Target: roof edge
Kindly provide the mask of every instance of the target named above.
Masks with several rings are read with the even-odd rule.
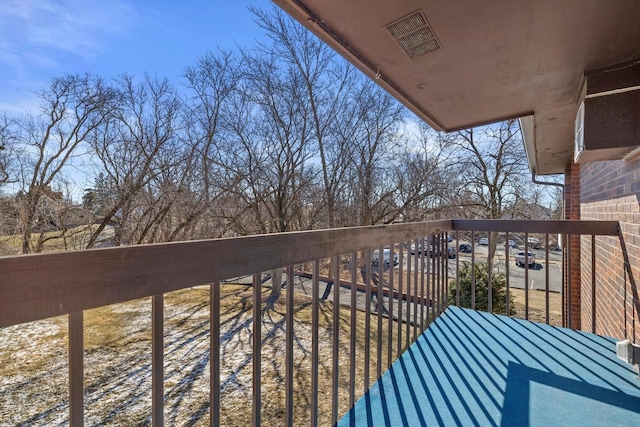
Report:
[[[524,144],[526,156],[528,161],[530,171],[533,173],[537,173],[537,163],[535,137],[535,118],[533,114],[518,118]]]

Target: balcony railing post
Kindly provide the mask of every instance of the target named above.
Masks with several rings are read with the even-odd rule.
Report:
[[[377,300],[376,308],[377,320],[377,335],[376,358],[376,379],[380,378],[382,371],[382,343],[383,333],[382,329],[383,323],[383,290],[385,261],[383,245],[378,248],[379,256],[377,270],[378,279],[376,296]],[[390,259],[390,264],[393,262]]]
[[[471,259],[471,307],[474,311],[476,308],[476,288],[475,265],[475,252],[477,247],[475,244],[475,233],[476,232],[472,231],[471,236],[471,244],[472,248]]]
[[[433,295],[432,295],[436,285],[434,281],[431,273],[433,269],[431,261],[431,258],[427,258],[425,263],[427,268],[423,273],[426,277],[427,281],[427,289],[425,297],[423,301],[423,308],[427,313],[427,324],[430,324],[434,318]]]
[[[210,383],[210,426],[213,427],[220,425],[220,329],[220,282],[215,282],[210,287]]]
[[[83,329],[84,325],[83,320],[83,312],[71,312],[68,317],[69,337],[69,387],[70,423],[71,427],[82,427],[84,424],[84,367],[83,360],[84,352]]]
[[[253,355],[252,359],[253,389],[252,422],[253,427],[259,427],[261,424],[261,372],[262,336],[261,332],[262,316],[262,311],[261,273],[253,273],[253,296],[252,300],[253,308]]]
[[[431,253],[427,262],[430,264],[430,270],[431,280],[433,284],[432,307],[433,305],[433,319],[437,318],[440,304],[439,288],[438,283],[437,276],[438,268],[437,258],[440,255],[436,255],[436,250],[440,251],[436,245],[436,241],[435,234],[431,236],[434,251],[433,252],[433,257]]]
[[[509,274],[510,266],[510,243],[509,245],[510,237],[509,232],[505,232],[505,265],[506,287],[506,295],[505,299],[506,315],[511,317],[510,304],[510,281],[509,277],[510,273]]]
[[[419,292],[418,284],[419,274],[419,261],[420,257],[417,252],[414,258],[414,261],[413,291],[411,296],[413,305],[413,330],[412,341],[416,341],[415,340],[417,336],[418,314],[418,303],[417,299]],[[422,248],[422,256],[423,258],[427,250],[424,237],[420,238],[420,244]]]
[[[285,324],[286,339],[285,340],[285,357],[286,369],[285,380],[286,386],[285,407],[285,425],[290,426],[294,425],[293,415],[294,399],[293,387],[294,381],[294,356],[293,352],[294,342],[294,280],[294,269],[291,265],[286,268],[286,301]],[[274,283],[273,286],[280,285]]]
[[[399,264],[398,287],[398,313],[397,317],[398,321],[397,330],[397,357],[400,357],[403,347],[402,343],[403,317],[403,306],[407,306],[404,302],[403,289],[403,285],[404,281],[403,277],[404,273],[405,249],[407,247],[407,242],[403,242],[400,244],[399,257]]]
[[[338,256],[332,257],[333,271],[333,308],[332,343],[332,358],[333,362],[332,375],[332,425],[336,424],[338,420],[339,380],[339,353],[340,319],[340,281],[339,260]]]
[[[448,243],[446,237],[446,233],[442,233],[441,236],[443,256],[441,263],[441,269],[442,303],[442,310],[444,311],[447,307],[447,292],[446,273],[449,254],[448,253]]]
[[[393,242],[390,245],[391,250],[390,255],[389,282],[388,290],[389,290],[387,301],[388,301],[388,314],[387,337],[387,369],[391,366],[392,362],[393,348],[393,336],[394,298],[395,287],[394,274],[395,267],[394,262],[395,246]]]
[[[312,267],[312,330],[311,373],[311,400],[310,404],[311,420],[311,426],[317,427],[319,415],[318,412],[318,403],[319,367],[319,261],[314,259]]]
[[[408,348],[410,344],[411,334],[411,312],[412,308],[411,289],[411,263],[412,265],[411,251],[409,251],[407,262],[407,275],[406,273],[407,280],[406,303],[407,307],[406,310],[406,314],[405,347]],[[416,249],[413,257],[418,256],[417,253],[419,241],[418,239],[414,240]],[[424,248],[421,249],[424,251]]]
[[[364,394],[369,389],[370,379],[370,369],[371,345],[370,341],[371,327],[371,300],[372,298],[371,291],[372,271],[371,250],[367,249],[365,252],[364,268],[365,274],[365,327],[364,334],[365,340],[364,353],[365,351],[364,360]]]
[[[353,252],[351,255],[351,291],[350,334],[350,352],[349,391],[349,406],[354,406],[355,400],[356,352],[356,346],[357,342],[356,331],[357,327],[356,316],[357,294],[356,295],[357,279],[356,267],[357,261],[357,253]]]
[[[164,298],[163,294],[157,294],[152,297],[152,422],[154,427],[163,427],[164,379],[164,372],[163,368],[164,360],[163,350],[164,320]]]
[[[567,306],[568,308],[566,294],[567,296],[566,287],[568,282],[567,279],[567,260],[566,262],[568,248],[567,241],[567,235],[563,233],[562,238],[563,243],[562,252],[562,258],[561,291],[562,313],[562,326],[567,328],[567,312],[568,314]]]
[[[567,320],[568,328],[572,329],[572,290],[573,283],[572,266],[572,235],[568,235],[567,248],[567,268],[566,272],[567,276],[567,302],[566,306],[567,314]]]
[[[445,254],[446,252],[444,271],[444,283],[445,291],[444,293],[445,297],[444,301],[445,303],[445,307],[448,307],[449,303],[449,291],[450,293],[449,284],[449,236],[450,236],[447,232],[445,235]],[[457,259],[457,252],[453,252],[455,253]]]
[[[545,235],[545,318],[546,324],[549,324],[550,318],[550,302],[549,295],[550,291],[549,284],[550,279],[549,264],[549,235],[547,232]]]
[[[591,300],[592,308],[591,306],[592,333],[596,334],[596,236],[591,234],[591,296]]]
[[[524,274],[525,280],[524,286],[525,300],[525,319],[528,320],[529,318],[529,266],[530,262],[529,253],[529,234],[525,232],[525,249],[524,264],[525,270]]]
[[[459,250],[460,246],[460,241],[459,237],[460,235],[458,230],[456,230],[456,247],[457,245],[456,252],[456,279],[455,284],[456,288],[455,293],[455,298],[456,306],[460,307],[460,283],[459,279],[460,273],[460,262],[459,264],[460,254]]]
[[[438,311],[441,304],[441,301],[439,291],[438,273],[440,268],[441,250],[439,238],[439,234],[432,234],[430,237],[432,245],[432,250],[429,255],[427,262],[431,264],[432,279],[433,279],[435,287],[434,288],[434,301],[436,301],[436,311]]]
[[[444,259],[445,255],[444,252],[443,237],[443,233],[438,233],[437,237],[438,251],[438,255],[435,261],[436,275],[437,284],[438,288],[438,316],[444,310],[445,306],[444,297],[443,298],[444,290],[443,275]]]
[[[424,330],[425,310],[425,304],[424,302],[426,298],[425,295],[425,258],[423,255],[420,259],[420,296],[419,300],[420,312],[420,330]],[[427,308],[428,311],[428,305]]]
[[[488,235],[488,239],[487,272],[488,273],[487,280],[487,299],[488,297],[487,306],[487,310],[490,314],[493,312],[492,301],[493,294],[492,283],[492,271],[493,265],[492,248],[493,240],[492,242],[493,233],[489,231]],[[497,247],[497,241],[496,244]]]

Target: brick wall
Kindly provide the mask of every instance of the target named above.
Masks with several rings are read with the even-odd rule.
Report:
[[[621,222],[621,237],[596,237],[595,287],[596,309],[596,333],[617,338],[628,338],[640,343],[640,302],[638,291],[640,284],[640,148],[623,160],[585,163],[580,166],[580,218],[584,220],[613,220]],[[592,248],[591,237],[582,237],[580,246],[581,258],[581,287],[582,329],[591,331],[592,323],[591,309],[592,305]]]
[[[581,248],[579,236],[572,236],[568,248],[565,248],[565,279],[563,324],[574,329],[581,329],[581,323]],[[571,164],[567,166],[565,173],[565,219],[576,220],[581,220],[580,198],[581,190],[580,164]]]

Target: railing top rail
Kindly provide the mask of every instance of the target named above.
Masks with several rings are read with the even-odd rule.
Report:
[[[7,326],[104,306],[240,276],[329,257],[403,241],[451,229],[451,220],[428,222],[271,234],[210,240],[131,246],[45,254],[0,257],[0,327]]]
[[[619,224],[613,221],[539,221],[517,220],[443,220],[428,222],[271,234],[210,240],[132,246],[46,254],[0,257],[0,327],[22,323],[113,304],[272,269],[399,242],[448,230],[611,235],[618,235]]]
[[[619,235],[619,222],[615,221],[593,221],[571,220],[497,220],[481,219],[475,220],[453,219],[452,224],[453,230],[468,231],[503,232],[539,233],[560,234],[589,235],[610,235],[615,236]]]

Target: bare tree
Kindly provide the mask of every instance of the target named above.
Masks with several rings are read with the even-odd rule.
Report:
[[[452,214],[451,203],[452,203],[451,194],[455,194],[455,188],[459,181],[459,177],[457,173],[444,166],[447,162],[446,154],[438,148],[436,133],[425,124],[418,124],[418,135],[410,135],[406,142],[399,148],[397,153],[394,157],[393,180],[398,186],[394,198],[397,204],[395,217],[408,222],[429,220]]]
[[[191,168],[189,186],[190,201],[181,205],[190,207],[189,213],[185,213],[185,221],[181,224],[182,231],[195,226],[197,221],[209,211],[209,223],[216,218],[211,212],[218,201],[226,192],[225,169],[224,165],[229,160],[223,156],[233,157],[233,148],[228,146],[229,136],[230,105],[238,95],[238,90],[243,70],[242,58],[228,51],[219,50],[215,53],[209,52],[197,60],[196,65],[186,68],[184,76],[190,91],[185,110],[185,141],[191,148]],[[201,237],[209,237],[220,234],[220,230],[210,230]],[[177,236],[174,232],[172,239]]]
[[[5,184],[18,182],[17,176],[19,171],[19,158],[21,154],[18,142],[19,138],[16,132],[17,123],[5,115],[0,118],[0,188]]]
[[[350,145],[350,158],[352,207],[356,210],[353,217],[358,218],[358,225],[369,225],[393,221],[399,215],[395,198],[399,184],[394,180],[392,172],[394,167],[393,157],[396,153],[403,136],[399,130],[404,116],[404,108],[389,95],[369,80],[361,80],[361,85],[353,92],[349,104],[353,107],[348,113],[351,122],[344,123],[342,142]]]
[[[459,203],[465,208],[468,216],[493,219],[500,219],[517,212],[517,203],[528,186],[528,171],[522,138],[517,121],[507,121],[481,128],[461,131],[450,135],[442,135],[440,141],[442,149],[450,154],[453,161],[447,166],[464,178],[464,187],[460,189]],[[489,264],[493,261],[497,244],[497,233],[493,233],[489,250]]]
[[[144,188],[152,185],[152,180],[160,175],[161,171],[183,161],[180,156],[175,157],[179,143],[176,137],[179,124],[181,100],[166,79],[160,79],[147,76],[139,83],[130,75],[123,75],[117,81],[117,88],[120,95],[120,103],[116,115],[95,129],[89,136],[93,151],[100,162],[113,193],[109,206],[96,230],[92,234],[87,244],[87,248],[93,247],[99,235],[109,223],[115,223],[114,238],[115,244],[139,242],[141,238],[135,239],[135,225],[133,221],[139,220],[140,209],[145,209],[135,204]],[[148,212],[149,216],[158,212]],[[157,189],[148,187],[151,192]]]
[[[48,88],[40,92],[41,112],[39,116],[26,116],[16,120],[16,127],[12,138],[23,148],[21,163],[21,178],[24,194],[19,224],[22,237],[22,252],[27,253],[34,249],[31,244],[31,233],[37,229],[38,206],[44,190],[52,185],[63,169],[73,157],[79,155],[79,149],[89,135],[109,117],[117,103],[117,95],[101,79],[88,75],[70,75],[52,80]]]
[[[551,194],[551,219],[556,220],[564,220],[564,193],[563,189],[558,187],[554,187]]]
[[[310,138],[319,159],[328,227],[332,228],[339,225],[337,219],[338,199],[346,184],[346,175],[349,165],[349,149],[353,148],[343,140],[344,132],[342,128],[346,123],[349,112],[346,104],[349,100],[348,93],[359,90],[353,84],[363,78],[351,65],[336,56],[332,50],[308,31],[276,8],[269,12],[253,8],[252,10],[259,26],[265,30],[272,43],[268,45],[262,44],[260,48],[261,53],[278,58],[279,62],[288,65],[288,73],[294,73],[300,84],[299,98],[306,104]]]
[[[234,196],[236,203],[226,206],[223,211],[229,224],[240,234],[283,232],[307,228],[297,221],[301,218],[300,210],[306,208],[301,202],[313,177],[307,169],[312,153],[310,143],[312,136],[309,109],[306,99],[304,80],[290,65],[280,63],[276,55],[262,52],[253,54],[246,52],[244,59],[246,66],[243,81],[233,105],[229,127],[232,137],[228,145],[218,146],[217,161],[225,170],[225,180],[228,184],[228,193]],[[277,269],[271,272],[273,286],[272,299],[276,299],[280,294],[281,270]]]

